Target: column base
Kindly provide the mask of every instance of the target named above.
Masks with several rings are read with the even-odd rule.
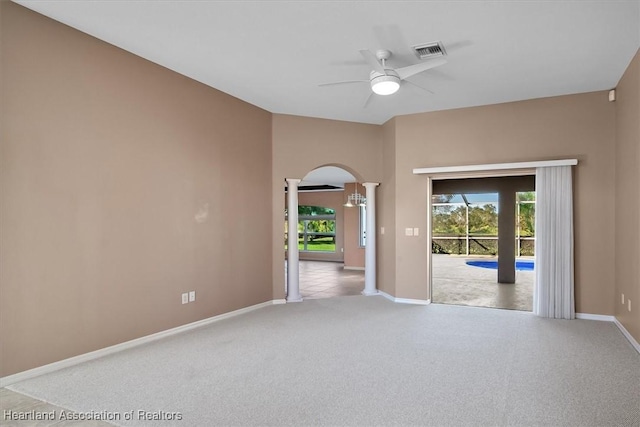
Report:
[[[287,303],[292,302],[302,302],[303,300],[304,299],[300,296],[296,297],[287,297],[286,300]]]
[[[379,293],[377,289],[372,291],[366,290],[366,289],[362,291],[361,294],[367,296],[378,295]]]

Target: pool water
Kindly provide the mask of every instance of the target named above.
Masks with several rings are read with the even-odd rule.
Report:
[[[465,263],[471,266],[490,269],[498,269],[498,261],[473,260],[469,260]],[[534,261],[516,261],[516,270],[521,271],[534,271]]]

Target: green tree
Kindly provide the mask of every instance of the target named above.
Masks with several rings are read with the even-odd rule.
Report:
[[[520,230],[520,235],[524,237],[531,237],[535,236],[535,203],[520,203],[520,215],[518,219],[518,223]],[[517,201],[535,201],[535,192],[521,192],[517,194]]]
[[[329,208],[318,206],[310,206],[298,205],[298,215],[334,215],[335,211]]]
[[[465,235],[466,231],[466,210],[465,206],[451,207],[453,206],[434,206],[433,223],[433,234],[445,236]]]
[[[432,203],[448,203],[453,199],[454,195],[452,194],[434,194],[436,195],[432,195]]]
[[[496,205],[492,204],[484,204],[486,205],[474,206],[469,206],[469,230],[470,234],[497,235],[498,233],[498,215]]]

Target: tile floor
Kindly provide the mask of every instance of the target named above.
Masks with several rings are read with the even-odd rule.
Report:
[[[433,255],[433,290],[432,301],[436,303],[532,311],[533,284],[535,275],[533,271],[516,271],[516,284],[507,285],[497,284],[497,270],[484,269],[465,265],[467,258],[444,255]],[[303,299],[325,298],[339,296],[360,295],[364,287],[364,270],[345,270],[342,263],[317,261],[300,261],[299,267],[300,281],[300,291]]]
[[[303,299],[312,299],[342,296],[360,295],[364,287],[364,271],[360,270],[345,270],[343,263],[316,261],[299,261],[300,287],[300,292]]]

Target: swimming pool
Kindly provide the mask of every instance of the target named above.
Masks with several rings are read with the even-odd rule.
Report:
[[[490,269],[498,269],[498,261],[474,260],[467,260],[466,264],[471,266]],[[521,271],[534,271],[534,261],[516,261],[516,270]]]

